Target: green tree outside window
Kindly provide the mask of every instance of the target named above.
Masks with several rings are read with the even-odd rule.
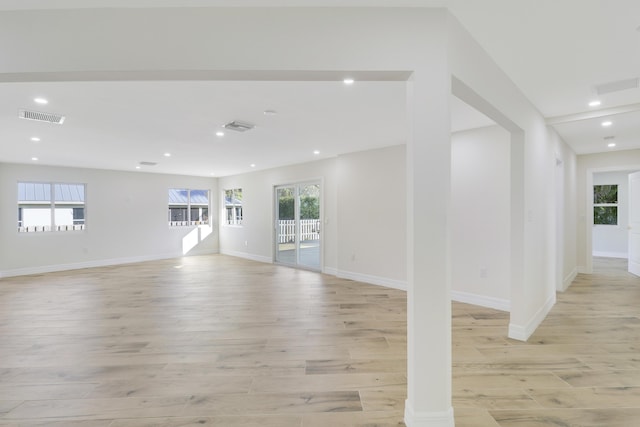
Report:
[[[618,185],[593,185],[594,193],[594,224],[599,225],[618,225]]]

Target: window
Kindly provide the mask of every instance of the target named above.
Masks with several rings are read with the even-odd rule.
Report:
[[[85,226],[85,184],[36,182],[18,182],[18,232],[32,232],[65,231],[83,230]]]
[[[168,220],[170,226],[185,226],[209,224],[209,190],[179,189],[168,189]]]
[[[594,224],[607,225],[618,225],[618,185],[594,185]]]
[[[224,190],[223,194],[224,198],[225,214],[226,221],[224,222],[228,225],[241,225],[243,217],[242,198],[242,189],[233,189],[229,190]]]

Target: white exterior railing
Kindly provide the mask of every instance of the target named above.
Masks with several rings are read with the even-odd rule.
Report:
[[[48,225],[31,225],[27,226],[18,226],[18,232],[47,232],[52,231],[52,227]],[[57,225],[53,227],[53,231],[77,231],[86,229],[84,224],[76,224],[74,225]]]
[[[169,224],[172,227],[188,226],[199,225],[206,225],[210,223],[207,221],[196,220],[194,221],[170,221]]]
[[[300,220],[300,241],[320,240],[320,221],[313,219],[311,220]],[[291,243],[295,242],[296,226],[296,220],[278,220],[278,243]]]

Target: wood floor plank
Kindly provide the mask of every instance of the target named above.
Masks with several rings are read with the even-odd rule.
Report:
[[[4,415],[3,419],[14,420],[40,418],[67,418],[71,420],[96,420],[122,418],[137,418],[167,416],[181,413],[188,401],[188,397],[181,396],[168,398],[139,398],[135,397],[98,399],[69,399],[47,400],[32,400],[26,401]]]
[[[111,427],[113,420],[109,419],[103,420],[67,420],[61,421],[57,419],[22,419],[18,421],[9,421],[0,419],[0,427]]]
[[[616,409],[552,409],[546,408],[537,410],[523,411],[490,411],[491,414],[501,427],[545,427],[554,426],[587,427],[632,427],[637,426],[640,419],[640,408]]]
[[[624,408],[635,407],[640,401],[640,387],[597,387],[593,388],[533,389],[527,391],[530,396],[543,407],[552,408],[576,408],[599,409]]]
[[[329,426],[334,427],[401,427],[405,425],[402,421],[403,413],[398,411],[378,412],[366,411],[368,412],[334,413],[327,413],[307,415],[303,415],[303,427],[325,427]]]
[[[148,418],[144,419],[124,419],[116,420],[108,427],[215,427],[301,427],[302,423],[302,416],[296,415],[292,416],[278,415],[274,416],[270,415],[257,415],[259,416],[195,417]]]
[[[556,373],[562,380],[574,387],[640,387],[640,370],[608,370],[568,371],[561,371]]]
[[[181,414],[189,416],[244,415],[262,415],[295,414],[333,412],[359,412],[363,410],[358,392],[350,391],[337,391],[335,392],[284,393],[264,393],[245,395],[216,395],[194,396],[190,398]]]
[[[20,400],[0,400],[0,416],[1,416],[7,413],[17,407],[24,402]]]
[[[12,399],[29,400],[62,399],[80,399],[89,395],[100,383],[66,383],[64,384],[0,384],[0,401]]]
[[[251,393],[271,393],[286,390],[293,392],[313,392],[329,390],[342,391],[361,391],[371,389],[377,390],[382,389],[406,392],[407,379],[405,373],[377,373],[361,373],[339,374],[281,376],[260,376],[254,377],[251,387]]]
[[[179,396],[189,396],[195,394],[245,394],[249,392],[252,382],[252,378],[248,376],[222,376],[204,375],[198,378],[176,376],[126,380],[105,381],[88,393],[85,397],[96,399],[134,397],[148,397],[153,398]]]
[[[525,389],[495,388],[485,389],[475,390],[471,389],[457,390],[453,392],[453,403],[455,408],[501,409],[537,409],[542,407]]]

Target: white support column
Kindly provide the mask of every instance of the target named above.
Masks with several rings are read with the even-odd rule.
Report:
[[[407,171],[408,245],[407,249],[408,281],[408,394],[405,409],[405,422],[408,427],[454,427],[453,409],[451,402],[451,330],[450,263],[448,221],[450,206],[451,158],[449,105],[451,93],[451,81],[446,58],[446,48],[443,44],[430,59],[429,67],[415,73],[408,85],[408,107],[411,133],[407,146]]]

